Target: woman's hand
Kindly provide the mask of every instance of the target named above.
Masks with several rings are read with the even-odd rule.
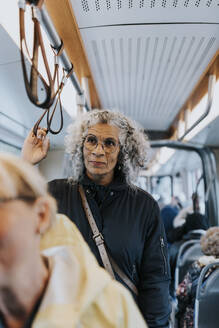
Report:
[[[37,133],[37,138],[34,134],[32,129],[24,141],[24,144],[22,150],[22,158],[32,164],[36,164],[46,157],[49,149],[49,139],[46,135],[46,129],[44,128],[38,128]]]

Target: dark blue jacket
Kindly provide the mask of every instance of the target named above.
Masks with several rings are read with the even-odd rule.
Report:
[[[163,221],[166,234],[171,230],[174,228],[173,225],[173,221],[176,216],[177,215],[179,211],[177,207],[170,205],[165,205],[161,210],[161,217]]]
[[[127,276],[132,280],[139,290],[139,295],[136,300],[142,313],[150,328],[155,328],[168,327],[168,320],[170,311],[169,300],[169,281],[170,277],[165,234],[163,224],[160,218],[158,205],[154,199],[147,193],[141,189],[133,190],[125,183],[121,179],[117,179],[107,187],[96,185],[85,176],[80,182],[83,186],[92,212],[100,232],[103,234],[108,252]],[[59,180],[55,180],[49,183],[49,189],[58,202],[58,211],[66,215],[75,223],[93,252],[101,266],[103,266],[97,247],[92,237],[92,232],[84,212],[80,196],[77,185],[73,185],[64,179]],[[119,277],[115,277],[122,283],[125,284]]]

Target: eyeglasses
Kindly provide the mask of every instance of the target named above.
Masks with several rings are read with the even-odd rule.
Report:
[[[0,197],[0,204],[3,203],[12,201],[16,200],[20,200],[32,202],[36,200],[36,198],[32,196],[18,196],[16,197]]]
[[[98,146],[99,142],[101,143],[103,150],[104,148],[105,153],[114,153],[116,150],[119,144],[114,138],[107,138],[100,141],[96,136],[92,135],[88,135],[85,139],[84,144],[84,146],[87,150],[92,151]]]

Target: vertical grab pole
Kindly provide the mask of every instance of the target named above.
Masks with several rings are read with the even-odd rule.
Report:
[[[91,108],[90,92],[89,85],[89,78],[87,77],[82,77],[82,88],[84,92],[85,98],[89,107]]]

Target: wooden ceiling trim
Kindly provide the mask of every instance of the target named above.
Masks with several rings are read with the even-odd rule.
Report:
[[[185,110],[189,108],[192,111],[198,104],[208,91],[208,78],[210,74],[214,71],[215,72],[217,81],[219,78],[219,50],[218,50],[215,55],[210,62],[206,69],[203,73],[197,84],[192,91],[188,99],[182,107],[178,114],[174,120],[169,130],[171,130],[172,134],[171,139],[175,139],[176,135],[177,125],[178,121],[184,117],[184,114]]]
[[[52,20],[57,32],[59,36],[62,40],[64,44],[65,50],[70,60],[74,66],[74,70],[81,84],[82,77],[87,77],[89,81],[90,96],[92,108],[101,108],[101,104],[88,62],[80,33],[73,10],[71,5],[70,0],[45,0],[45,4],[48,12]]]

